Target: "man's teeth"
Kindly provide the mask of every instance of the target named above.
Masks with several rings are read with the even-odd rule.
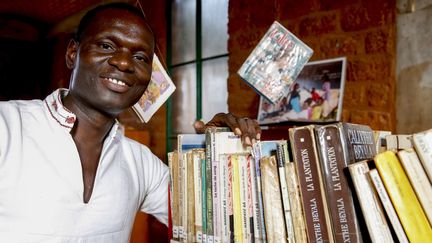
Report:
[[[108,78],[109,81],[116,84],[124,86],[126,86],[126,83],[123,82],[119,80],[112,78]]]

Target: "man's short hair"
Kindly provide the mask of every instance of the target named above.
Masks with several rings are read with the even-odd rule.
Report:
[[[88,11],[83,17],[80,22],[74,37],[75,40],[79,42],[81,41],[83,34],[90,24],[91,24],[98,13],[103,11],[107,9],[119,9],[126,10],[140,17],[147,23],[147,20],[142,11],[134,6],[124,2],[115,2],[113,3],[103,4],[96,7]],[[150,32],[151,30],[149,26]]]

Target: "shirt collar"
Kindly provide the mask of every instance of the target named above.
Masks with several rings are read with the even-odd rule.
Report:
[[[76,121],[76,115],[65,107],[62,102],[62,98],[63,98],[68,94],[69,90],[64,88],[61,88],[56,90],[48,96],[44,100],[46,106],[51,116],[58,124],[66,129],[70,132],[74,125]],[[117,119],[116,119],[114,124],[108,136],[112,139],[115,139],[118,134],[124,134],[124,129],[120,124]]]

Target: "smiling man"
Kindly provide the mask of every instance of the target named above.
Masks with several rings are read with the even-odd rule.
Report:
[[[167,225],[168,209],[168,168],[146,147],[125,137],[121,126],[115,119],[121,112],[135,104],[145,90],[150,80],[152,59],[155,45],[152,31],[140,11],[126,4],[117,3],[100,6],[88,12],[81,21],[76,36],[68,45],[66,55],[67,66],[72,70],[69,90],[58,89],[44,100],[0,102],[0,242],[72,242],[111,243],[128,242],[135,215],[139,210],[153,215]],[[208,126],[229,126],[249,144],[251,139],[259,138],[259,127],[255,121],[236,117],[231,114],[218,114],[207,124],[197,123],[196,129],[201,132]]]

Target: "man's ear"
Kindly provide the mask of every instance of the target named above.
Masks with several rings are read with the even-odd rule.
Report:
[[[78,48],[78,43],[76,40],[72,39],[71,39],[67,47],[65,58],[66,60],[66,64],[69,69],[73,69],[75,66],[76,59]]]

